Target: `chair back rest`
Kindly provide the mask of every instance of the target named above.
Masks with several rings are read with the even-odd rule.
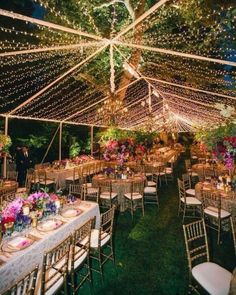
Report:
[[[132,180],[130,183],[130,187],[131,199],[133,199],[133,195],[134,193],[138,193],[143,196],[144,192],[144,190],[145,180],[137,179],[139,180]]]
[[[190,159],[185,159],[185,167],[188,172],[188,169],[191,169],[191,163]]]
[[[12,180],[17,181],[18,176],[18,172],[16,171],[8,171],[7,174],[7,180]]]
[[[191,271],[191,270],[194,266],[198,264],[207,261],[208,263],[209,259],[209,254],[208,243],[207,239],[205,223],[203,219],[191,223],[183,226],[184,235],[187,254],[189,270]]]
[[[178,184],[179,199],[184,198],[182,199],[186,200],[186,194],[184,184],[184,182],[178,178],[177,180]]]
[[[234,216],[230,218],[231,220],[231,227],[233,239],[235,252],[235,257],[236,255],[236,216]]]
[[[39,182],[47,183],[46,182],[46,171],[43,169],[39,169],[41,170],[37,170],[37,174]]]
[[[69,194],[73,194],[80,195],[81,193],[81,186],[79,184],[73,185],[75,184],[70,184],[69,187]]]
[[[71,242],[72,244],[71,237],[72,236],[68,236],[66,239],[56,246],[50,250],[44,253],[43,261],[42,274],[42,280],[41,293],[42,295],[44,294],[63,277],[63,279],[65,278],[68,271],[68,264],[70,252]]]
[[[191,188],[191,182],[190,175],[188,173],[184,173],[183,175],[182,173],[182,179],[185,189],[186,190],[190,188]]]
[[[104,192],[108,193],[109,191],[110,197],[111,198],[113,186],[112,188],[112,181],[108,179],[109,180],[105,180],[101,182],[99,182],[99,194],[103,193]]]
[[[74,268],[74,264],[75,262],[83,257],[83,260],[87,257],[89,256],[90,244],[91,231],[93,222],[93,219],[90,219],[77,229],[74,231],[72,239],[72,243],[71,260],[71,269],[73,272]]]
[[[35,286],[38,273],[38,266],[36,266],[33,270],[15,284],[2,294],[3,295],[33,295],[35,292]]]
[[[115,210],[115,206],[113,205],[110,209],[105,212],[106,213],[101,214],[99,233],[99,237],[98,246],[99,248],[101,246],[101,242],[103,238],[104,239],[108,236],[110,237],[109,241],[110,240],[112,239],[113,229],[114,220]]]
[[[220,218],[221,210],[221,197],[219,193],[218,192],[214,192],[210,190],[202,190],[202,195],[204,207],[210,206],[215,207],[218,213],[218,218]]]

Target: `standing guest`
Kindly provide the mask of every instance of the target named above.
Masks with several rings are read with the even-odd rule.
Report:
[[[24,145],[18,153],[17,151],[16,158],[16,165],[18,173],[18,179],[19,185],[20,187],[24,186],[25,181],[26,177],[27,170],[30,166],[31,161],[30,160],[28,150],[29,149],[25,146]]]

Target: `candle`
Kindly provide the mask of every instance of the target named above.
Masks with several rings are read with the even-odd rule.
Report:
[[[29,215],[30,214],[30,210],[29,206],[23,206],[23,215]]]

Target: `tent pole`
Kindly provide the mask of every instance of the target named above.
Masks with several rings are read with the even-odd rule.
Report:
[[[54,140],[58,132],[60,126],[59,125],[55,132],[51,141],[49,144],[47,149],[41,162],[41,165],[43,163],[47,155]]]
[[[91,126],[91,156],[93,156],[93,148],[94,134],[94,128],[95,127]]]
[[[3,177],[6,178],[7,174],[7,156],[5,153],[3,161]],[[7,115],[5,118],[5,126],[4,133],[7,137],[8,133],[8,119],[9,119]]]
[[[61,161],[62,155],[62,122],[60,122],[59,129],[60,127],[59,132],[59,161]]]

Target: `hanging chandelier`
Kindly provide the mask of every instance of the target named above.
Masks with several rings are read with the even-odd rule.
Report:
[[[117,125],[119,121],[125,117],[128,111],[128,110],[125,106],[124,108],[123,102],[122,100],[116,97],[114,93],[112,93],[110,97],[104,101],[103,105],[97,109],[97,118],[103,123],[107,125]]]

